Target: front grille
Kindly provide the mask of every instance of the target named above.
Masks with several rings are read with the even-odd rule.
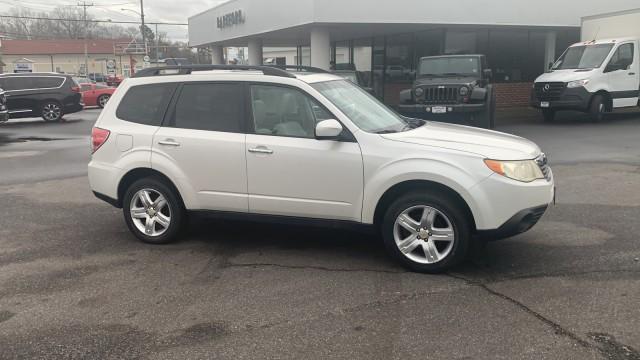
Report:
[[[546,180],[550,181],[551,179],[551,170],[548,164],[548,161],[546,155],[542,152],[535,160],[538,165],[540,168]]]
[[[566,83],[562,82],[544,82],[540,83],[535,83],[534,88],[535,94],[538,100],[548,101],[551,100],[559,100],[563,93],[566,87]]]
[[[424,104],[454,104],[458,102],[458,97],[459,87],[443,86],[439,86],[435,87],[424,87]]]
[[[5,92],[0,92],[0,111],[2,111],[6,110],[6,97],[4,93]]]

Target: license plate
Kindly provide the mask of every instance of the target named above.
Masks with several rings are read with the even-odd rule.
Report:
[[[445,113],[447,112],[447,108],[444,106],[436,106],[432,107],[432,113],[438,114]]]
[[[549,102],[541,102],[540,106],[543,108],[549,108],[550,105]]]

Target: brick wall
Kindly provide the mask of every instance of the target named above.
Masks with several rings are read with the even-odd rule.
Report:
[[[500,108],[519,107],[528,106],[531,92],[532,83],[527,82],[525,83],[498,83],[493,85],[496,90],[496,99],[497,107]]]

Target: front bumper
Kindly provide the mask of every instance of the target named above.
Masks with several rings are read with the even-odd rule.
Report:
[[[501,226],[497,229],[491,230],[480,230],[476,233],[478,238],[489,241],[498,240],[514,236],[529,230],[537,223],[547,210],[548,204],[536,207],[522,210],[517,213]]]
[[[592,94],[587,91],[583,86],[578,88],[566,88],[559,97],[550,98],[540,97],[536,96],[535,91],[532,91],[530,99],[530,105],[535,108],[540,109],[568,110],[587,111],[588,109]],[[549,106],[542,106],[547,104]]]
[[[0,123],[1,123],[5,122],[9,120],[9,115],[8,111],[1,111],[0,114]]]
[[[411,114],[438,115],[438,113],[434,113],[433,110],[434,107],[442,107],[446,108],[446,113],[446,114],[455,113],[473,113],[483,111],[486,107],[484,103],[475,103],[471,104],[398,104],[398,110],[403,113]],[[445,113],[442,113],[443,116]]]

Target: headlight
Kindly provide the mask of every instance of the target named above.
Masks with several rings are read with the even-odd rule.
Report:
[[[418,87],[414,90],[414,94],[418,97],[422,96],[424,93],[424,89],[419,87]]]
[[[490,169],[496,173],[521,182],[531,182],[537,179],[544,179],[544,175],[535,160],[509,161],[502,161],[485,159],[484,162]]]
[[[586,79],[582,80],[578,80],[569,82],[567,85],[568,88],[575,88],[582,87],[588,84],[589,83],[589,79]]]
[[[466,96],[469,92],[469,88],[465,86],[464,86],[460,88],[459,92],[461,96]]]

